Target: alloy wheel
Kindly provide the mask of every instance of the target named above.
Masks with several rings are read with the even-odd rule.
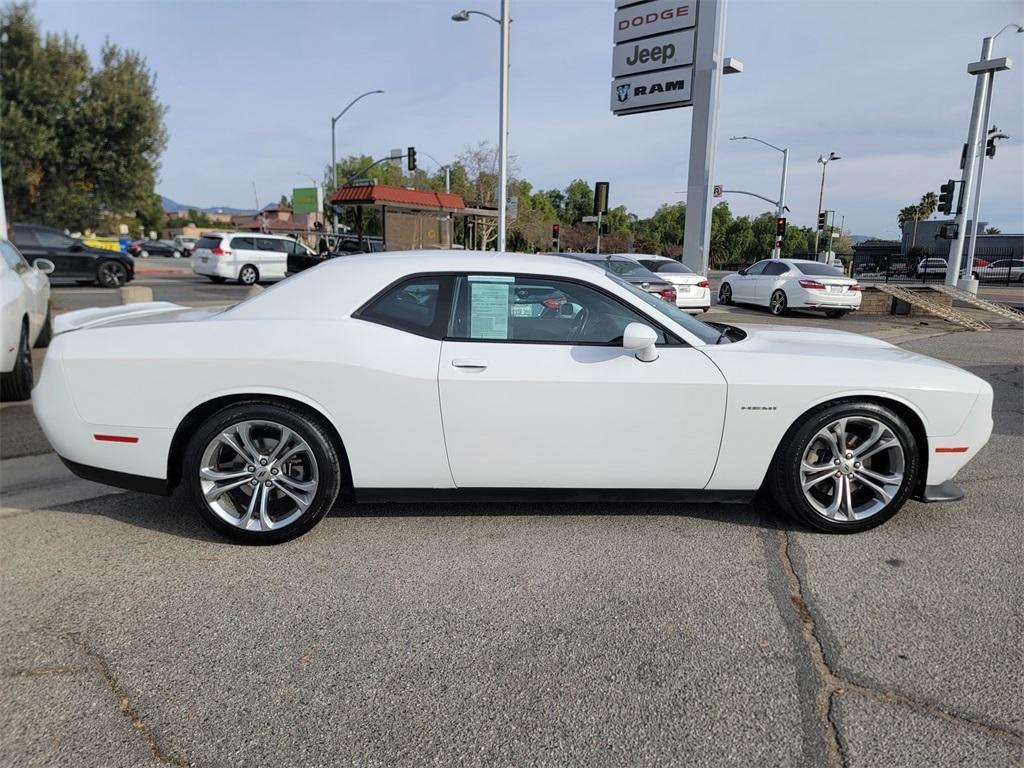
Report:
[[[829,520],[843,522],[861,521],[874,516],[886,508],[899,492],[905,480],[905,458],[904,447],[893,429],[878,419],[865,416],[847,416],[832,421],[815,434],[804,449],[800,465],[800,484],[804,497],[816,513]]]
[[[727,304],[731,303],[731,287],[726,283],[721,285],[719,293],[719,304]]]
[[[248,266],[243,268],[239,276],[239,281],[245,285],[253,285],[257,280],[257,274],[254,268]]]
[[[99,278],[101,283],[108,287],[118,287],[124,283],[125,275],[125,270],[119,263],[109,261],[102,264],[99,269]]]
[[[785,312],[787,305],[785,294],[781,291],[777,291],[771,296],[770,307],[772,314],[777,315],[781,315]]]
[[[257,533],[278,530],[294,522],[306,512],[316,495],[319,483],[319,467],[313,451],[307,442],[291,429],[274,421],[262,420],[246,420],[229,426],[213,438],[204,449],[199,467],[199,483],[206,504],[221,520],[238,529]]]

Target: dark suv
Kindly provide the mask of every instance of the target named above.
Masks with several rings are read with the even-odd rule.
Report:
[[[12,228],[12,240],[30,263],[37,258],[47,258],[55,264],[55,270],[50,276],[51,280],[58,279],[75,280],[81,283],[93,283],[103,287],[117,288],[134,279],[134,261],[132,257],[120,252],[91,247],[54,229],[40,225],[15,223]]]

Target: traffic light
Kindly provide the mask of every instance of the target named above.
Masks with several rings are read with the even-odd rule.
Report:
[[[784,237],[785,233],[787,219],[784,217],[778,217],[776,220],[776,237],[779,238]]]
[[[958,232],[958,228],[956,224],[952,224],[948,225],[944,225],[939,228],[939,237],[942,239],[952,240],[957,238]]]
[[[552,226],[552,232],[551,236],[552,246],[555,250],[558,250],[559,244],[560,224],[555,222]]]
[[[938,212],[947,215],[951,214],[953,207],[953,195],[955,188],[955,180],[949,179],[946,184],[940,186],[939,202],[937,207]]]
[[[827,212],[822,211],[818,216],[818,230],[823,231],[825,230],[827,223]]]
[[[595,216],[601,214],[607,214],[608,208],[609,182],[596,182],[595,187],[594,205],[593,212]]]
[[[416,152],[415,147],[407,147],[407,168],[409,172],[415,171],[417,167],[416,160]]]
[[[991,158],[995,156],[996,150],[995,140],[993,136],[987,139],[986,150],[986,157]]]

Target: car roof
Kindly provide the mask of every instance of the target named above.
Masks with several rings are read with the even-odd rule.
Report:
[[[593,262],[612,260],[637,261],[633,256],[625,254],[598,254],[590,253],[562,252],[561,253],[551,254],[552,255]]]
[[[645,260],[668,261],[674,262],[678,260],[655,254],[644,254],[640,253],[622,254],[617,253],[615,254],[609,254],[615,256],[623,256],[635,260]]]
[[[384,263],[395,266],[398,271],[417,272],[444,272],[519,273],[588,278],[592,278],[595,270],[605,272],[598,267],[573,258],[553,259],[549,255],[466,250],[431,249],[410,251],[387,251],[370,254],[355,254],[326,262],[321,268],[325,269],[355,262]]]

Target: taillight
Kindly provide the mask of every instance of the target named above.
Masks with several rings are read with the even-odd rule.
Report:
[[[858,292],[862,291],[862,289],[860,285],[855,283],[855,284],[848,286],[848,290]]]
[[[709,287],[709,281],[705,279],[698,282],[697,285],[698,287],[705,288]]]
[[[211,253],[215,255],[232,255],[230,250],[223,249],[219,247],[214,247],[216,248],[211,249]]]
[[[677,293],[675,287],[671,287],[660,290],[658,294],[661,298],[667,301],[674,301],[677,297]]]
[[[818,281],[810,280],[800,280],[799,283],[802,288],[808,289],[825,290],[826,286]]]

